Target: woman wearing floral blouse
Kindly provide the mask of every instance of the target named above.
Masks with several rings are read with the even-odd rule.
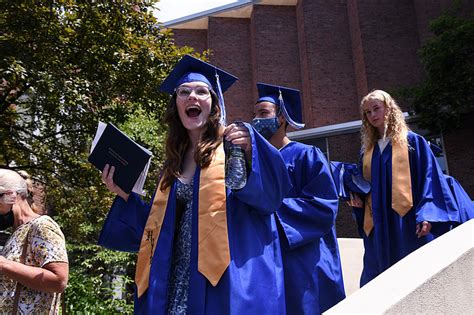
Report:
[[[34,206],[30,204],[31,196],[30,181],[16,172],[5,169],[0,169],[0,231],[13,226],[13,232],[0,253],[0,314],[58,314],[60,302],[60,295],[65,289],[68,279],[68,261],[64,236],[59,227],[53,219],[46,215],[40,215],[33,211]]]

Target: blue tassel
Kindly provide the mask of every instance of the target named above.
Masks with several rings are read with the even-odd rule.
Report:
[[[220,123],[221,125],[226,126],[226,113],[224,99],[222,90],[218,73],[217,74],[217,70],[215,74],[217,86],[217,93],[219,101],[219,105],[221,110],[221,114]]]
[[[284,116],[287,121],[292,127],[296,129],[300,129],[304,127],[306,125],[304,124],[298,123],[293,120],[288,113],[284,104],[284,102],[281,90],[279,88],[279,97],[278,97],[280,105],[280,109],[283,113]]]

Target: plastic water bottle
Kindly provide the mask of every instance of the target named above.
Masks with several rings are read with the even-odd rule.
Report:
[[[243,188],[246,184],[247,175],[246,164],[245,152],[240,145],[232,144],[231,142],[225,141],[226,160],[225,161],[225,183],[228,188],[236,190]]]

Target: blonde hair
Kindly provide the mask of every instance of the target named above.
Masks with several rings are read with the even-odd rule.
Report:
[[[407,137],[409,129],[406,123],[402,112],[395,100],[386,92],[382,90],[373,90],[362,99],[360,105],[360,109],[362,120],[361,134],[362,150],[364,152],[374,147],[378,139],[378,134],[377,129],[370,124],[364,111],[364,105],[370,100],[378,100],[383,102],[385,110],[384,122],[385,126],[385,132],[384,136],[388,138],[394,143],[403,146],[408,146]]]

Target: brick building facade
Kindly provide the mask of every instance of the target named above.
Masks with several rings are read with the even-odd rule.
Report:
[[[262,82],[301,89],[303,101],[303,116],[306,126],[304,130],[291,132],[291,138],[318,146],[331,160],[356,162],[359,156],[360,144],[360,117],[358,106],[361,98],[374,88],[390,91],[421,82],[423,72],[417,51],[430,37],[429,22],[451,6],[452,0],[260,0],[243,0],[233,4],[165,23],[166,27],[173,29],[175,42],[180,46],[191,46],[197,51],[210,50],[212,63],[238,76],[239,80],[225,95],[229,121],[236,120],[251,121],[253,112],[253,105],[257,97],[256,82]],[[444,153],[440,160],[446,172],[458,179],[470,195],[474,197],[474,147],[470,138],[474,130],[474,113],[465,116],[465,128],[448,135],[431,134],[416,127],[416,117],[410,117],[409,123],[411,128],[443,146]],[[341,204],[337,223],[338,237],[356,237],[357,233],[348,206]],[[474,2],[465,0],[461,4],[466,14],[473,12]],[[400,104],[404,111],[408,111],[410,104]]]

